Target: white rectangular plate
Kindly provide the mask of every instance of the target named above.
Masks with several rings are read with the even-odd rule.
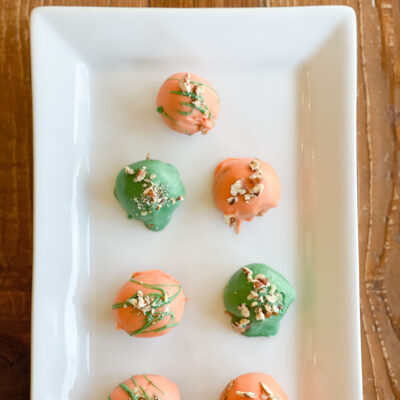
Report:
[[[245,372],[258,371],[271,374],[281,383],[291,400],[361,399],[357,240],[355,114],[356,82],[356,37],[354,13],[347,7],[322,7],[275,9],[143,9],[51,8],[35,9],[32,19],[32,53],[35,145],[35,253],[34,262],[32,399],[104,399],[119,382],[136,373],[164,374],[179,385],[183,399],[217,399],[228,380]],[[271,338],[247,338],[234,333],[223,310],[222,290],[233,271],[250,262],[265,262],[284,274],[297,290],[298,298],[281,323],[279,335]],[[110,307],[116,292],[135,270],[161,268],[181,281],[188,300],[182,324],[166,336],[149,340],[132,338],[116,329]],[[187,188],[187,198],[164,231],[157,233],[146,230],[140,222],[128,219],[113,196],[113,182],[120,167],[144,158],[148,151],[155,158],[176,165]],[[272,163],[282,180],[281,204],[264,217],[243,225],[239,236],[223,224],[223,218],[213,205],[211,189],[214,167],[226,157],[257,157]],[[164,78],[177,71],[191,71],[213,82],[222,97],[221,112],[214,130],[207,135],[185,136],[169,131],[155,111],[155,97]]]

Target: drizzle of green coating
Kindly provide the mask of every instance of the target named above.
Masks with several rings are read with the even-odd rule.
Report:
[[[110,394],[107,398],[107,400],[112,400],[110,396]]]
[[[137,330],[129,333],[132,336],[144,333],[158,332],[179,325],[175,321],[175,316],[173,312],[169,311],[156,311],[156,310],[169,304],[176,298],[177,298],[182,290],[181,285],[177,284],[176,285],[170,284],[162,284],[154,285],[145,283],[131,278],[130,281],[146,288],[152,289],[159,292],[149,293],[145,295],[153,299],[151,306],[153,312],[149,311],[142,313],[146,318],[143,326]],[[136,292],[135,294],[123,302],[113,304],[111,309],[117,309],[125,307],[131,308],[136,312],[137,310],[129,301],[138,297]],[[178,288],[177,292],[166,300],[165,299],[166,292],[162,287],[167,287],[176,287]],[[157,329],[148,329],[153,325],[169,317],[169,323]]]
[[[164,395],[164,393],[159,387],[155,385],[153,381],[150,380],[147,376],[148,375],[143,375],[144,378],[154,387],[161,393]]]
[[[131,378],[131,379],[135,386],[138,387],[138,385],[133,375]]]
[[[131,390],[126,384],[122,383],[119,384],[119,385],[129,396],[131,400],[136,400],[138,399],[137,395],[133,392]]]
[[[261,321],[257,321],[254,309],[251,304],[255,299],[248,299],[248,295],[253,289],[253,284],[247,280],[246,276],[242,269],[233,274],[224,290],[224,302],[226,310],[232,314],[232,324],[240,321],[243,317],[238,307],[245,303],[250,312],[250,317],[246,318],[250,320],[250,326],[246,331],[242,333],[245,336],[273,336],[279,331],[279,323],[296,297],[295,289],[281,274],[264,264],[250,264],[245,267],[253,272],[253,276],[260,274],[264,275],[272,283],[276,286],[276,291],[281,294],[281,299],[282,308],[277,315],[274,315]]]
[[[204,115],[207,109],[209,111],[209,107],[206,104],[203,96],[195,94],[194,92],[176,91],[170,91],[171,94],[176,94],[185,96],[189,97],[194,100],[201,100],[202,103],[204,107],[205,108],[197,107],[194,104],[190,103],[181,102],[181,104],[191,106],[189,107],[195,108],[201,112]],[[212,116],[210,112],[209,113],[208,118],[212,120]]]
[[[207,88],[212,91],[217,95],[218,103],[220,103],[220,97],[218,92],[212,87],[206,84],[196,81],[190,81],[191,84],[193,84],[206,87]],[[175,78],[170,78],[167,80],[174,80],[178,81],[181,79]]]
[[[134,172],[133,176],[127,173],[123,167],[116,178],[114,194],[117,199],[130,218],[143,221],[147,228],[154,231],[159,231],[165,228],[169,222],[174,211],[183,202],[175,200],[178,198],[184,198],[186,194],[185,188],[180,178],[178,170],[172,165],[156,160],[144,160],[128,165]],[[150,185],[154,185],[165,198],[162,203],[155,203],[139,201],[144,198],[144,192]],[[140,168],[145,168],[147,180],[150,176],[155,175],[155,179],[150,179],[151,184],[145,180],[138,182],[133,182]]]
[[[173,122],[177,123],[177,121],[175,119],[165,112],[163,106],[160,106],[156,108],[157,112],[173,121]]]

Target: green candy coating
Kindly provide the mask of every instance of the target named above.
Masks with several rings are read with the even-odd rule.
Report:
[[[276,314],[262,320],[256,320],[256,309],[261,308],[264,312],[266,302],[269,304],[266,300],[266,296],[271,288],[270,285],[264,293],[259,293],[262,299],[261,302],[256,299],[248,299],[250,292],[255,290],[253,283],[248,281],[246,273],[240,269],[231,277],[224,291],[224,303],[227,311],[232,314],[232,325],[237,324],[244,318],[242,311],[238,308],[244,303],[250,312],[250,314],[247,318],[250,322],[246,327],[247,329],[240,333],[246,336],[273,336],[279,331],[279,323],[285,314],[289,307],[294,301],[296,297],[295,289],[281,274],[264,264],[254,263],[246,266],[252,273],[253,278],[260,274],[264,275],[269,281],[269,283],[276,286],[275,293],[278,299],[275,304],[279,304],[280,309],[277,316]],[[257,305],[250,306],[253,302],[257,302]]]
[[[157,160],[146,159],[129,165],[121,170],[117,175],[114,193],[117,199],[130,218],[143,221],[146,227],[153,231],[159,231],[165,228],[169,222],[173,212],[182,202],[186,193],[178,171],[173,165]],[[140,170],[144,171],[145,177],[139,181],[137,179]],[[155,198],[144,192],[151,190],[150,193],[155,194]]]

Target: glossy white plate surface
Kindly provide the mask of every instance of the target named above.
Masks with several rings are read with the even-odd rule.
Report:
[[[316,7],[279,9],[166,9],[36,8],[32,18],[32,51],[35,151],[35,241],[33,315],[32,400],[104,399],[120,381],[139,373],[165,374],[179,385],[183,399],[216,400],[226,383],[233,377],[253,370],[272,374],[281,384],[292,400],[361,400],[356,187],[356,41],[355,18],[350,7]],[[245,338],[232,331],[222,303],[222,289],[234,270],[250,262],[265,262],[284,274],[297,290],[298,298],[281,323],[279,335],[272,338]],[[189,299],[181,325],[166,336],[149,340],[132,338],[116,329],[110,307],[117,290],[135,270],[161,268],[180,280]],[[273,164],[282,182],[282,198],[278,207],[262,218],[243,224],[240,236],[225,226],[212,201],[211,185],[215,166],[226,157],[259,157]],[[164,231],[157,233],[146,230],[140,222],[129,220],[113,196],[113,182],[121,166],[144,158],[148,151],[157,159],[172,163],[180,170],[188,196]],[[213,82],[222,97],[221,112],[214,130],[206,136],[187,137],[168,130],[155,110],[156,91],[167,76],[178,71],[191,71]]]

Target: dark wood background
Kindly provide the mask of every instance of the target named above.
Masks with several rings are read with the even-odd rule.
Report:
[[[241,1],[237,0],[175,0],[153,1],[103,0],[53,0],[0,0],[0,255],[0,398],[12,400],[29,399],[30,382],[30,324],[32,257],[32,202],[33,196],[32,173],[32,127],[29,28],[29,13],[35,6],[46,5],[205,7],[257,7],[335,4],[349,5],[356,10],[358,23],[358,170],[361,313],[364,398],[385,400],[400,399],[400,212],[399,204],[400,178],[400,60],[399,56],[400,26],[399,2],[395,0],[350,0],[346,1],[278,0]]]

